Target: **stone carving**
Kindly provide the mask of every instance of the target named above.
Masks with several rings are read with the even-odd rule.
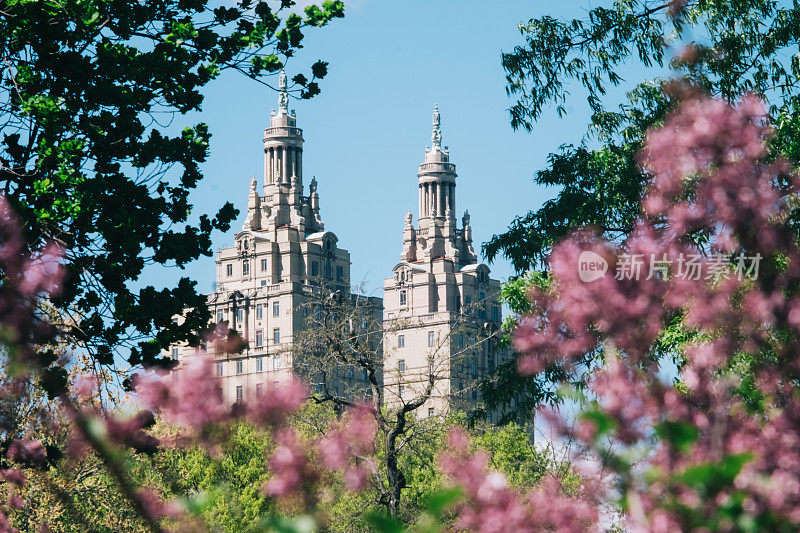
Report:
[[[279,113],[285,114],[288,113],[288,100],[287,81],[287,77],[284,70],[282,70],[279,76]]]
[[[438,104],[435,104],[435,107],[433,115],[433,123],[432,142],[434,150],[441,150],[442,135],[440,127],[441,123],[440,115],[438,109]]]

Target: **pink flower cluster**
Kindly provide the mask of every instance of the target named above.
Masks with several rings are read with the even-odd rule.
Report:
[[[550,477],[525,497],[510,487],[504,475],[488,468],[488,455],[484,452],[472,453],[469,448],[469,439],[465,432],[459,429],[451,431],[448,437],[448,450],[438,459],[442,472],[464,492],[464,500],[459,507],[456,528],[484,533],[557,531],[565,533],[594,531],[597,527],[599,517],[596,505],[590,502],[588,495],[583,499],[572,498],[565,494],[557,479]]]
[[[137,375],[134,383],[140,401],[145,408],[162,413],[167,421],[198,433],[210,425],[223,422],[231,416],[231,407],[224,405],[219,385],[214,377],[214,362],[211,357],[199,354],[185,359],[177,370],[171,374],[162,374],[153,372]]]
[[[350,490],[356,491],[364,488],[374,468],[370,458],[374,452],[377,429],[377,423],[374,417],[375,411],[370,406],[358,405],[346,413],[335,427],[326,434],[317,444],[318,451],[326,469],[343,471],[345,486]]]
[[[21,227],[6,198],[0,194],[0,276],[4,280],[0,287],[0,329],[5,330],[4,339],[11,350],[10,355],[29,362],[33,347],[52,341],[54,332],[52,327],[37,316],[36,309],[36,302],[39,296],[56,294],[60,290],[64,272],[59,262],[62,252],[58,246],[50,244],[41,252],[34,254],[29,253],[22,232]]]
[[[644,466],[634,471],[622,461],[605,460],[606,468],[618,475],[627,492],[631,524],[648,531],[691,530],[698,524],[717,523],[721,516],[776,528],[800,526],[800,461],[796,453],[800,438],[797,377],[800,370],[800,294],[800,257],[795,230],[786,222],[792,205],[784,199],[799,192],[800,184],[785,162],[764,163],[766,129],[762,103],[748,96],[736,107],[715,99],[694,97],[684,102],[662,127],[650,132],[640,160],[653,179],[635,230],[619,247],[587,232],[579,232],[555,247],[549,260],[554,279],[553,290],[531,293],[534,312],[523,319],[514,343],[521,352],[520,371],[526,374],[538,373],[549,365],[573,366],[603,347],[610,364],[589,381],[600,415],[584,416],[573,431],[564,423],[559,428],[583,441],[588,449],[601,450],[598,420],[608,420],[613,429],[602,429],[621,448],[646,445],[659,437]],[[617,259],[624,254],[645,254],[674,262],[681,254],[740,253],[765,257],[766,267],[757,279],[722,277],[716,279],[658,276],[636,279],[618,279],[609,275],[587,282],[579,278],[578,257],[587,250],[603,258],[614,271]],[[688,362],[682,370],[683,392],[663,382],[651,354],[656,340],[674,316],[682,317],[684,329],[695,334],[696,341],[681,349]],[[762,395],[763,410],[747,407],[737,392],[740,381],[728,368],[735,357],[752,363],[749,369],[760,377],[752,394]]]
[[[374,468],[371,457],[377,432],[377,424],[374,410],[365,405],[356,405],[347,410],[338,422],[334,423],[322,437],[310,442],[300,436],[296,430],[288,428],[281,431],[278,435],[279,445],[272,456],[270,464],[274,472],[273,476],[267,483],[265,489],[269,495],[285,500],[301,496],[307,500],[313,498],[316,491],[315,485],[326,472],[342,472],[346,489],[357,491],[365,487]],[[321,460],[321,464],[316,460],[317,456]]]

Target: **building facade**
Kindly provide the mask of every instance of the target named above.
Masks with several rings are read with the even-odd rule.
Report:
[[[286,77],[282,72],[279,79],[279,103],[277,112],[272,110],[269,127],[264,130],[264,183],[260,193],[255,176],[251,179],[245,220],[241,231],[235,234],[233,246],[223,248],[216,253],[216,278],[212,293],[207,295],[208,305],[216,321],[225,323],[240,334],[247,344],[242,354],[216,353],[216,374],[220,379],[224,402],[253,401],[261,395],[269,383],[286,381],[298,365],[292,346],[295,335],[303,329],[309,302],[313,300],[315,291],[337,288],[349,292],[350,270],[350,253],[338,245],[338,237],[332,232],[326,231],[320,215],[320,204],[316,180],[312,178],[306,193],[303,180],[303,130],[298,127],[295,110],[289,111]],[[195,347],[172,347],[172,357],[179,359],[195,352]],[[337,372],[343,381],[359,381],[363,377],[352,372]],[[379,314],[382,308],[380,298],[369,298],[369,306]]]
[[[298,373],[321,394],[355,396],[372,392],[365,367],[335,364],[331,358],[323,365],[312,360],[298,334],[320,327],[319,315],[330,302],[316,303],[321,292],[339,295],[337,302],[350,301],[365,317],[347,322],[347,327],[359,329],[353,322],[377,323],[375,350],[385,402],[391,407],[424,399],[416,411],[419,417],[446,414],[452,408],[470,409],[480,404],[476,385],[504,356],[493,348],[500,325],[499,282],[490,278],[489,267],[479,263],[473,247],[469,213],[465,211],[459,225],[456,216],[456,171],[447,147],[443,147],[438,107],[434,110],[432,143],[418,169],[419,211],[416,227],[410,211],[406,214],[401,259],[384,283],[384,299],[350,295],[350,255],[333,232],[326,231],[320,213],[320,202],[315,178],[305,190],[303,178],[303,136],[294,110],[289,111],[285,73],[280,73],[278,111],[273,111],[263,137],[264,168],[261,192],[255,177],[251,178],[244,226],[234,237],[234,244],[216,253],[216,280],[207,300],[214,319],[237,331],[247,343],[242,353],[214,353],[224,402],[255,402],[271,383],[279,383]],[[197,348],[174,346],[171,355],[179,360],[195,352]]]
[[[456,167],[451,161],[448,147],[442,145],[441,119],[437,105],[433,114],[432,146],[426,149],[424,162],[418,166],[418,225],[414,225],[411,211],[405,215],[401,260],[393,269],[393,275],[384,281],[384,393],[388,403],[398,405],[430,396],[418,412],[423,416],[446,414],[451,408],[470,409],[480,404],[477,382],[493,369],[505,353],[498,353],[494,346],[501,322],[501,307],[498,300],[500,283],[490,277],[489,267],[478,262],[473,246],[469,212],[464,211],[460,228],[456,217]]]

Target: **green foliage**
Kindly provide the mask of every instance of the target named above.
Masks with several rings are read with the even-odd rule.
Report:
[[[340,475],[332,475],[322,490],[319,507],[313,515],[287,515],[261,489],[270,476],[269,458],[276,447],[271,432],[256,428],[247,423],[238,423],[217,436],[221,446],[215,449],[200,447],[162,447],[153,457],[127,452],[121,456],[125,470],[136,485],[153,489],[165,500],[178,499],[214,531],[252,531],[301,532],[318,530],[333,531],[406,531],[427,532],[442,531],[453,523],[453,506],[460,500],[461,492],[451,488],[436,468],[437,457],[445,448],[446,435],[452,427],[464,427],[467,418],[462,414],[446,419],[429,418],[412,424],[413,429],[400,448],[399,463],[407,481],[398,517],[388,518],[379,500],[386,473],[380,470],[385,452],[385,435],[379,436],[375,459],[379,469],[365,492],[353,493],[346,490]],[[52,530],[69,531],[83,523],[99,531],[141,531],[143,526],[99,460],[92,453],[75,460],[54,461],[47,471],[35,475],[25,489],[24,496],[30,505],[12,517],[15,525],[49,523]],[[479,425],[470,430],[474,451],[487,453],[489,467],[503,473],[512,486],[524,492],[536,486],[544,475],[551,474],[559,478],[568,493],[578,493],[581,481],[567,462],[556,458],[550,450],[538,450],[532,442],[531,428],[513,424],[500,428],[490,425]],[[307,437],[324,435],[338,416],[330,404],[309,402],[289,423]],[[164,443],[181,441],[181,431],[158,423],[152,431]],[[68,434],[66,430],[50,437],[63,446]],[[40,437],[53,430],[40,427]]]
[[[585,19],[559,20],[546,16],[531,20],[519,27],[526,42],[503,54],[503,66],[507,74],[507,93],[518,98],[511,109],[511,127],[530,130],[549,104],[556,103],[559,114],[563,114],[570,83],[579,83],[587,92],[592,113],[588,133],[599,141],[599,146],[590,149],[585,140],[579,145],[565,145],[548,158],[547,167],[535,173],[534,182],[558,188],[558,194],[541,208],[516,218],[506,233],[494,236],[482,249],[490,260],[501,254],[509,259],[518,273],[543,265],[553,244],[575,228],[593,227],[611,239],[622,239],[631,231],[634,218],[639,214],[639,200],[649,180],[635,162],[647,128],[658,124],[675,103],[661,80],[641,81],[627,95],[626,101],[613,112],[605,107],[602,100],[608,89],[623,82],[619,69],[637,60],[646,67],[673,68],[675,72],[711,94],[733,101],[747,91],[766,97],[780,134],[773,139],[777,153],[799,162],[797,109],[800,101],[800,57],[793,53],[800,38],[800,7],[775,0],[759,0],[748,2],[690,1],[680,13],[673,11],[680,2],[633,0],[615,0],[610,7],[592,8]],[[681,59],[669,59],[680,50],[682,38],[699,34],[706,35],[703,46],[695,43]]]
[[[712,94],[733,101],[746,92],[756,92],[768,101],[777,134],[770,140],[772,153],[800,163],[800,56],[785,56],[800,41],[800,6],[772,0],[745,2],[689,1],[682,11],[674,11],[680,3],[616,0],[610,6],[590,9],[586,18],[560,21],[546,15],[519,26],[526,43],[503,55],[508,94],[517,98],[511,109],[511,126],[530,131],[550,103],[556,104],[558,113],[563,114],[570,84],[577,83],[587,91],[592,114],[585,136],[579,144],[567,144],[548,156],[546,167],[534,173],[534,182],[557,189],[557,194],[540,208],[515,219],[505,233],[493,236],[482,248],[489,261],[501,255],[510,260],[520,277],[509,282],[503,292],[505,300],[517,314],[528,311],[524,298],[534,278],[546,279],[546,275],[525,273],[537,268],[545,268],[552,245],[576,229],[589,228],[613,241],[623,241],[632,231],[649,178],[636,161],[648,129],[660,124],[681,93],[660,78],[636,83],[616,109],[607,108],[603,101],[608,88],[624,82],[618,70],[637,59],[644,67],[672,68],[675,75]],[[481,388],[487,406],[506,406],[508,413],[503,420],[524,419],[539,403],[555,401],[551,385],[567,377],[556,368],[522,381],[516,374],[516,363],[512,361],[500,366]],[[670,359],[680,368],[685,363],[682,348],[698,337],[684,327],[682,314],[676,314],[654,344],[651,357],[658,360]],[[734,364],[736,374],[742,377],[742,394],[752,408],[759,400],[751,379],[758,362],[745,357]],[[680,58],[670,59],[683,46],[682,39],[695,34],[707,35],[704,44],[693,43]],[[789,222],[800,232],[800,210],[794,209]],[[602,354],[587,354],[586,365]],[[512,332],[515,323],[512,317],[505,331]],[[516,398],[523,408],[511,409]],[[763,357],[775,357],[766,350]]]
[[[506,318],[502,328],[502,335],[498,343],[498,348],[511,347],[513,357],[499,364],[496,369],[479,384],[482,399],[487,411],[501,411],[501,417],[497,422],[501,425],[511,422],[523,423],[532,421],[536,407],[543,403],[552,405],[560,401],[557,388],[554,384],[571,380],[572,376],[562,368],[554,366],[535,376],[529,377],[520,376],[517,366],[517,354],[513,349],[511,340],[518,321],[521,316],[531,311],[529,292],[534,289],[546,291],[551,289],[551,280],[546,272],[529,271],[521,275],[513,278],[502,286],[500,296],[502,302],[509,306],[511,313]],[[481,413],[476,411],[471,417],[476,420]]]
[[[196,224],[188,223],[191,212],[189,194],[203,176],[199,167],[207,157],[211,135],[205,124],[197,124],[173,133],[175,127],[166,127],[177,116],[202,109],[204,88],[224,70],[235,70],[255,79],[278,71],[302,44],[303,28],[323,26],[344,13],[342,1],[325,1],[319,6],[307,6],[304,17],[285,13],[294,2],[284,1],[274,9],[267,2],[247,0],[215,8],[206,0],[169,0],[143,3],[114,0],[83,0],[47,1],[7,0],[0,2],[0,49],[4,58],[4,75],[0,91],[0,112],[4,124],[0,147],[0,186],[23,221],[31,248],[52,240],[64,246],[68,275],[56,304],[65,314],[63,330],[88,349],[100,365],[113,365],[115,348],[130,345],[130,364],[169,364],[158,357],[161,349],[179,340],[199,344],[198,332],[206,328],[210,319],[203,295],[197,294],[195,283],[184,277],[174,289],[157,290],[149,285],[137,291],[130,287],[149,263],[182,267],[202,255],[211,255],[211,233],[216,230],[226,231],[238,212],[228,203],[213,216],[201,215]],[[319,92],[318,80],[328,72],[325,62],[315,63],[310,78],[295,79],[300,98],[308,98]],[[64,381],[53,375],[45,385],[55,394]],[[179,325],[170,319],[188,309],[185,322]]]

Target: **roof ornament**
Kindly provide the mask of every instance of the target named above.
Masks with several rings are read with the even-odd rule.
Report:
[[[288,101],[287,78],[285,70],[281,70],[279,77],[278,83],[279,93],[279,98],[278,102],[279,106],[279,114],[288,114]]]
[[[433,115],[432,148],[433,146],[433,150],[437,150],[441,151],[442,134],[440,129],[441,123],[440,114],[438,110],[438,104],[435,104]]]

